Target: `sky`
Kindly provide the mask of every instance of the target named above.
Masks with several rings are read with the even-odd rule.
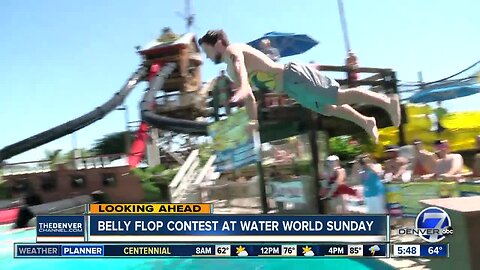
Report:
[[[157,37],[166,25],[179,34],[185,32],[185,22],[177,13],[184,13],[184,0],[121,0],[70,0],[0,0],[0,32],[2,36],[0,44],[0,148],[36,134],[82,115],[99,106],[117,92],[141,61],[133,48],[137,45],[144,45]],[[397,77],[403,81],[418,81],[417,72],[422,71],[424,81],[433,81],[453,74],[480,60],[479,44],[480,2],[473,0],[448,1],[444,0],[343,0],[351,45],[358,57],[361,66],[391,68],[397,71]],[[320,64],[343,65],[346,54],[336,0],[240,0],[192,0],[192,9],[196,17],[195,27],[190,30],[201,36],[209,29],[224,28],[232,42],[248,42],[271,31],[305,33],[321,43],[304,54],[283,59],[284,63],[293,60],[307,63],[312,60]],[[77,132],[12,158],[7,162],[15,162],[44,159],[46,150],[63,149],[69,152],[73,147],[88,148],[98,139],[109,133],[125,130],[125,111],[114,111],[103,119]],[[139,120],[139,101],[146,86],[142,84],[136,88],[126,101],[129,121]],[[475,110],[480,99],[480,94],[443,103],[451,111]],[[202,70],[202,79],[206,81],[214,77],[224,67],[205,60]]]

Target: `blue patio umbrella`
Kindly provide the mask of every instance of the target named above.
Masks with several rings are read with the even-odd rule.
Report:
[[[409,101],[413,103],[427,103],[441,101],[449,100],[472,95],[480,93],[480,84],[457,83],[459,84],[446,84],[434,86],[428,88],[420,91],[416,93],[409,98]]]
[[[270,40],[272,47],[278,49],[281,57],[285,57],[303,53],[307,51],[319,43],[319,42],[304,34],[287,33],[275,32],[269,32],[262,37],[252,41],[247,44],[255,48],[260,49],[261,40],[266,39]]]

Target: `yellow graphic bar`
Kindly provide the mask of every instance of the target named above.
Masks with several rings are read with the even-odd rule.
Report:
[[[211,204],[192,204],[194,203],[180,204],[173,203],[169,204],[89,204],[89,213],[92,214],[209,214],[213,213],[213,208]]]

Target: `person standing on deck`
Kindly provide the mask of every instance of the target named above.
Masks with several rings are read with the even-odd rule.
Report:
[[[381,176],[382,172],[380,164],[376,164],[373,160],[366,155],[357,158],[352,168],[352,170],[354,177],[358,177],[363,186],[363,191],[364,199],[368,214],[384,214],[387,212],[386,207],[385,193],[385,189],[384,185],[381,180]]]
[[[320,197],[329,198],[330,204],[330,208],[334,213],[339,214],[345,213],[347,212],[345,199],[344,196],[345,195],[357,196],[357,192],[353,189],[347,185],[347,176],[344,168],[341,167],[339,157],[335,155],[332,155],[327,158],[327,165],[325,174],[324,178],[326,182],[325,187],[321,192]]]
[[[437,101],[437,108],[434,109],[433,112],[435,114],[436,118],[436,125],[437,125],[436,129],[437,133],[439,133],[446,129],[441,125],[441,121],[443,118],[448,112],[443,106],[442,108],[442,103],[441,101]]]

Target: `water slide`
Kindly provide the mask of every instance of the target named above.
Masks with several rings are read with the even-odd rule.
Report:
[[[156,94],[162,87],[169,74],[172,73],[176,65],[173,63],[167,63],[153,79],[149,89],[145,93],[140,105],[141,114],[142,120],[155,127],[173,131],[175,132],[202,135],[207,135],[207,129],[208,123],[204,122],[167,117],[159,115],[154,112],[154,108],[156,104]]]
[[[134,87],[140,80],[148,75],[148,69],[142,66],[130,77],[120,91],[114,94],[112,98],[99,107],[86,114],[75,119],[10,145],[6,146],[0,150],[0,162],[27,151],[45,144],[70,134],[87,126],[101,119],[116,108],[123,103]],[[157,115],[153,110],[155,106],[155,96],[157,91],[161,89],[165,80],[168,76],[175,69],[175,64],[169,63],[164,66],[157,74],[149,90],[147,90],[140,105],[141,110],[142,120],[150,125],[155,127],[178,132],[203,135],[207,135],[207,123],[195,121],[174,118]],[[135,144],[137,149],[145,148]],[[145,136],[143,136],[143,143],[145,143]]]
[[[176,64],[172,63],[168,63],[157,72],[155,77],[149,78],[151,82],[150,87],[145,93],[140,105],[142,122],[137,133],[129,154],[128,162],[131,168],[135,168],[142,159],[146,146],[148,138],[148,128],[147,124],[155,127],[182,133],[188,133],[193,134],[206,135],[207,131],[207,123],[203,122],[180,119],[162,116],[155,113],[154,109],[156,105],[156,94],[162,87],[167,77],[172,73],[175,68]]]
[[[0,162],[27,151],[55,140],[72,133],[85,127],[101,119],[116,108],[123,103],[125,99],[130,93],[138,81],[139,82],[147,73],[147,69],[142,66],[130,77],[120,91],[114,94],[114,96],[102,105],[96,108],[90,112],[73,120],[57,126],[13,144],[6,146],[0,150]]]

